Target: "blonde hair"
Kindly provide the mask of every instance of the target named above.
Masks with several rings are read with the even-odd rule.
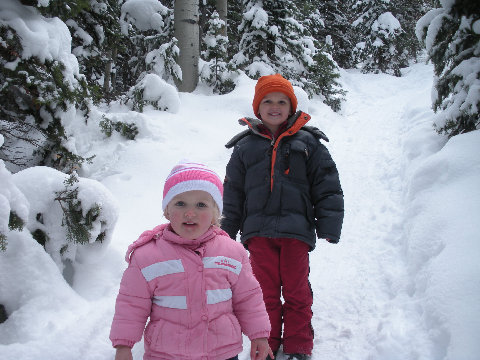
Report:
[[[218,227],[220,227],[221,220],[221,216],[220,211],[216,203],[215,204],[213,214],[214,215],[212,223],[212,225],[214,225]]]

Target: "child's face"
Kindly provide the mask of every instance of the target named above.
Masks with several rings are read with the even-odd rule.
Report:
[[[169,220],[174,231],[180,236],[189,240],[193,240],[204,234],[215,221],[216,211],[216,205],[210,194],[204,191],[194,190],[182,193],[174,197],[168,204],[165,210],[165,217]]]
[[[261,101],[259,107],[259,111],[260,117],[264,125],[273,133],[275,133],[283,122],[291,115],[291,102],[289,97],[281,92],[271,92],[266,95]]]

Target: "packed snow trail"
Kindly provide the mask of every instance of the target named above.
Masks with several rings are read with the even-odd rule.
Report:
[[[412,302],[407,294],[407,277],[402,238],[404,179],[405,156],[403,152],[404,133],[408,124],[408,117],[417,112],[430,111],[431,77],[415,82],[419,74],[397,78],[386,75],[367,75],[347,71],[342,77],[347,94],[347,101],[341,117],[323,127],[320,113],[313,115],[332,141],[328,146],[338,167],[345,196],[345,218],[341,242],[337,245],[321,243],[311,256],[311,280],[314,293],[314,313],[315,345],[312,359],[324,360],[359,359],[428,359],[428,354],[418,354],[418,349],[424,349],[427,337]],[[415,73],[415,66],[409,69]]]

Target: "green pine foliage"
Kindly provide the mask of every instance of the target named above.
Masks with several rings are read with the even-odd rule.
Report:
[[[78,198],[78,188],[76,184],[79,180],[74,172],[71,176],[64,181],[65,189],[56,193],[55,201],[59,203],[63,213],[63,217],[62,226],[66,227],[67,241],[82,244],[87,244],[94,241],[102,242],[105,236],[105,232],[101,232],[94,240],[91,233],[94,222],[100,214],[102,208],[97,204],[95,204],[85,212],[81,202]],[[65,251],[68,245],[63,247],[61,252]]]
[[[451,3],[447,3],[441,8],[432,10],[419,21],[417,29],[417,36],[425,42],[430,60],[433,62],[436,78],[434,84],[436,91],[433,107],[437,114],[435,125],[436,131],[449,137],[459,134],[475,130],[480,128],[479,112],[480,106],[480,3],[467,0],[456,0]]]
[[[7,239],[6,235],[0,232],[0,251],[4,252],[5,250],[6,252],[7,244]]]
[[[10,211],[9,217],[8,228],[9,230],[14,231],[22,231],[25,224],[24,220],[18,216],[16,212],[14,211]],[[6,251],[7,245],[8,243],[6,234],[4,234],[0,232],[0,251]]]
[[[341,86],[339,82],[340,75],[338,67],[329,53],[324,51],[318,51],[314,58],[314,65],[310,69],[312,76],[305,80],[311,82],[311,95],[316,94],[320,94],[323,98],[324,103],[328,105],[333,111],[337,112],[341,110],[345,98],[346,92]]]
[[[137,136],[139,132],[138,128],[135,124],[131,124],[120,121],[115,121],[110,119],[103,115],[102,120],[99,124],[101,130],[107,137],[111,137],[114,132],[118,133],[125,138],[129,140],[134,140],[136,136]]]
[[[8,226],[10,230],[12,230],[21,231],[23,228],[25,224],[24,220],[18,216],[16,212],[14,211],[10,211],[9,218],[9,222]]]
[[[294,81],[299,78],[298,69],[306,69],[311,63],[314,50],[311,37],[306,33],[300,21],[299,11],[294,2],[288,1],[273,1],[264,1],[264,6],[267,11],[272,22],[272,26],[271,33],[273,37],[272,50],[270,55],[278,69],[288,78]]]

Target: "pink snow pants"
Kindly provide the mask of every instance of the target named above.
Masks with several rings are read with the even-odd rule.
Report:
[[[290,238],[276,238],[254,237],[248,240],[248,249],[250,253],[250,259],[253,271],[262,288],[264,299],[272,328],[269,340],[269,344],[273,352],[277,351],[282,342],[284,353],[294,353],[311,354],[313,347],[313,329],[311,324],[313,296],[309,281],[309,245],[299,240]],[[282,323],[283,325],[283,341],[282,340]],[[281,296],[283,296],[284,303],[282,304]]]

